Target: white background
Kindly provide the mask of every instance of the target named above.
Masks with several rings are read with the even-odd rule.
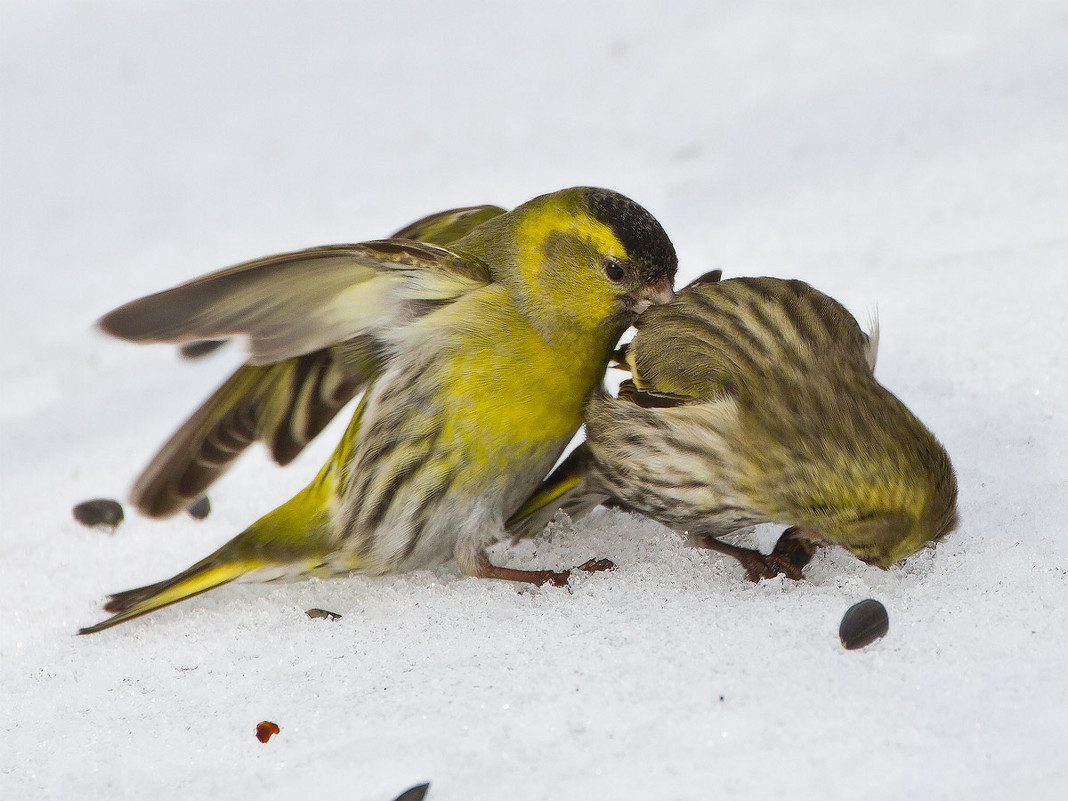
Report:
[[[411,784],[431,780],[430,800],[560,798],[1049,799],[1068,781],[1068,380],[1068,6],[1063,2],[545,2],[249,3],[6,2],[0,10],[0,287],[0,670],[0,796],[10,799],[339,797],[388,801]],[[205,521],[128,519],[113,536],[74,523],[69,508],[86,497],[121,497],[156,446],[242,358],[235,347],[192,365],[165,348],[128,346],[91,331],[93,319],[119,303],[237,261],[292,248],[376,238],[430,211],[476,203],[512,204],[577,183],[607,186],[632,196],[659,217],[681,255],[680,285],[704,271],[802,278],[841,300],[865,323],[877,308],[883,333],[878,376],[942,438],[959,472],[962,527],[943,544],[884,574],[835,549],[818,556],[805,582],[746,583],[737,565],[683,546],[676,535],[654,524],[610,511],[495,557],[517,566],[565,567],[595,555],[614,559],[618,571],[576,578],[571,592],[463,578],[453,564],[401,576],[229,587],[90,638],[71,633],[100,619],[104,594],[168,577],[210,551],[304,485],[335,444],[336,424],[291,468],[276,469],[258,447],[211,492],[215,512]],[[891,618],[889,635],[863,652],[844,652],[836,636],[842,612],[865,596],[883,600]],[[282,727],[266,746],[252,735],[264,718]],[[312,605],[342,613],[338,622],[307,619]]]

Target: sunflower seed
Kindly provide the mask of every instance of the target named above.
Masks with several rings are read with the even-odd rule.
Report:
[[[839,635],[842,645],[847,649],[852,650],[865,647],[886,634],[889,628],[888,613],[883,604],[874,599],[867,599],[854,605],[847,610],[840,624]]]
[[[72,511],[74,518],[85,526],[94,527],[105,527],[113,529],[119,525],[124,519],[124,511],[120,503],[111,499],[94,499],[80,503],[73,507]]]
[[[207,496],[202,496],[187,508],[187,513],[196,520],[203,520],[210,514],[211,510],[210,502]]]
[[[394,801],[422,801],[427,793],[429,786],[429,782],[412,787],[397,797]]]

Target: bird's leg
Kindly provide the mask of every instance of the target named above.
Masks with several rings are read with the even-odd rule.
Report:
[[[558,587],[568,586],[570,571],[534,570],[526,570],[514,568],[510,568],[494,565],[487,558],[477,572],[473,574],[481,578],[490,578],[530,583],[539,586],[548,583]]]
[[[750,581],[756,582],[763,578],[774,578],[781,573],[794,580],[802,580],[802,569],[811,557],[811,551],[804,553],[807,541],[790,533],[795,529],[789,529],[782,536],[771,554],[765,555],[756,550],[729,544],[709,535],[699,535],[695,538],[697,545],[732,557],[739,561],[745,570]]]
[[[540,586],[548,583],[560,587],[567,586],[571,570],[556,571],[548,570],[527,570],[497,566],[492,563],[483,549],[471,550],[457,546],[456,555],[461,570],[467,575],[483,578],[490,578],[529,583]],[[608,570],[615,567],[614,563],[606,559],[591,559],[573,569],[585,572],[596,572]]]

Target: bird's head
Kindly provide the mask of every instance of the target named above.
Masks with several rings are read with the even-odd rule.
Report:
[[[623,195],[605,189],[576,187],[540,196],[490,220],[456,244],[457,248],[480,258],[491,267],[494,280],[508,285],[517,303],[537,322],[566,329],[618,328],[617,335],[650,305],[669,302],[678,261],[672,244],[660,224],[647,210]]]
[[[883,398],[868,397],[868,403],[858,412],[863,415],[864,432],[847,440],[833,423],[824,426],[825,439],[821,447],[814,437],[806,440],[807,457],[795,474],[792,514],[786,515],[788,521],[816,532],[823,540],[843,546],[866,563],[885,569],[949,534],[958,524],[956,478],[946,451],[929,430],[893,395],[876,384]],[[849,415],[850,409],[838,409],[840,415]]]

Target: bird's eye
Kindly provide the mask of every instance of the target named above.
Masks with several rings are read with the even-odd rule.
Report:
[[[608,278],[614,282],[618,282],[622,280],[626,274],[623,266],[617,262],[609,259],[605,264],[604,269]]]

